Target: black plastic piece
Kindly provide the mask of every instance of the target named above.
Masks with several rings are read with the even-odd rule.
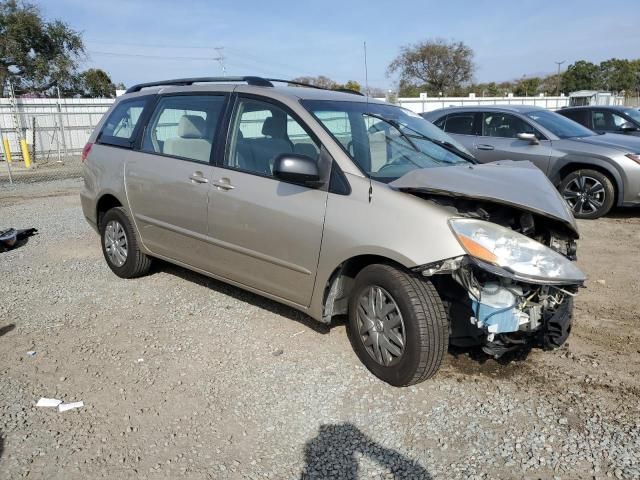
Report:
[[[192,85],[195,83],[217,83],[240,82],[245,82],[250,85],[268,87],[273,87],[273,84],[268,80],[261,77],[253,76],[244,76],[240,77],[198,77],[177,79],[160,81],[137,84],[127,89],[125,93],[131,93],[140,91],[144,88],[160,86],[183,86]]]

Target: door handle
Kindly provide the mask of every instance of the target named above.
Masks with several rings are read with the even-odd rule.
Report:
[[[478,144],[480,145],[476,145],[476,149],[481,150],[494,150],[495,147],[491,145],[485,144]]]
[[[235,188],[234,186],[230,184],[230,180],[227,178],[223,178],[221,179],[212,181],[212,185],[213,185],[218,188],[224,190],[231,190]]]
[[[196,183],[200,183],[200,184],[209,182],[209,180],[203,176],[202,172],[195,172],[189,177],[192,182]]]

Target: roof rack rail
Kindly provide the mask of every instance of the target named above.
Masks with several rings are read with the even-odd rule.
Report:
[[[177,79],[143,83],[134,85],[128,88],[125,93],[131,93],[138,92],[144,88],[166,86],[183,86],[192,85],[196,83],[217,83],[240,82],[245,82],[249,85],[265,87],[273,87],[273,82],[306,87],[316,89],[337,91],[345,93],[349,93],[363,96],[364,94],[354,90],[342,88],[336,89],[331,89],[297,81],[280,79],[264,78],[256,76],[243,76],[239,77],[198,77]]]
[[[143,83],[134,85],[128,88],[125,93],[130,93],[137,92],[145,88],[163,86],[181,86],[192,85],[195,83],[215,83],[238,82],[245,82],[250,85],[268,87],[273,87],[273,84],[269,80],[255,76],[244,76],[240,77],[202,77],[186,78]]]
[[[292,85],[307,87],[316,89],[325,90],[336,91],[344,93],[349,93],[364,96],[364,94],[358,91],[350,89],[344,88],[337,88],[333,89],[296,81],[280,79],[267,78],[265,80],[270,82],[285,83]]]

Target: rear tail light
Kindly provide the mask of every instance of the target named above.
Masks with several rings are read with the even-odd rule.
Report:
[[[81,156],[81,159],[83,163],[86,161],[89,154],[93,145],[93,143],[86,143],[86,144],[83,148]]]

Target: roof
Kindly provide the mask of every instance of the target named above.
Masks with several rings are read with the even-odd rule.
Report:
[[[538,111],[545,110],[544,108],[531,105],[495,105],[482,105],[454,107],[449,107],[432,111],[433,112],[427,112],[429,115],[435,112],[452,112],[493,111],[504,112],[525,113],[533,111]]]
[[[331,90],[287,80],[267,79],[259,77],[247,76],[243,77],[202,77],[165,80],[134,85],[127,90],[125,94],[134,94],[140,92],[163,92],[175,90],[183,91],[187,90],[210,91],[229,91],[240,85],[244,86],[243,91],[249,90],[256,93],[264,93],[273,92],[285,96],[300,99],[367,102],[374,103],[383,103],[372,98],[368,98],[355,91],[347,91]],[[283,83],[285,86],[278,85]],[[295,84],[299,86],[290,85]]]
[[[585,110],[594,109],[603,110],[624,111],[633,109],[633,107],[630,107],[618,105],[585,105],[583,106],[562,107],[561,111]]]

